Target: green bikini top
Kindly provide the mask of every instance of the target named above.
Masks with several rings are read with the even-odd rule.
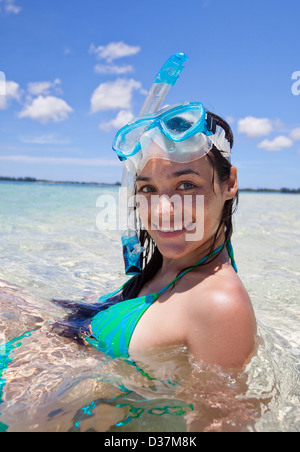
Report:
[[[158,292],[123,301],[111,306],[105,310],[99,312],[96,316],[91,319],[91,327],[92,333],[90,337],[85,337],[86,341],[99,350],[114,358],[129,358],[128,352],[129,346],[134,330],[140,319],[146,311],[152,304],[163,293],[184,275],[221,251],[224,246],[223,244],[212,253],[204,257],[198,262],[184,271],[176,278]],[[99,303],[104,302],[113,296],[121,292],[127,283],[124,283],[119,289],[100,298]],[[229,241],[226,246],[233,268],[237,271],[232,247]]]

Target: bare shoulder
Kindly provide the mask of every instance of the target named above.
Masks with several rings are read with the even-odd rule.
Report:
[[[230,271],[225,271],[208,279],[194,288],[189,300],[187,342],[189,348],[196,358],[205,362],[231,368],[242,367],[253,353],[255,348],[256,322],[252,304],[248,293],[238,276]]]
[[[249,313],[253,314],[252,302],[247,291],[239,277],[232,271],[224,272],[207,279],[193,289],[193,297],[191,297],[190,303],[191,311],[195,314],[204,315],[212,320],[217,318],[221,315],[229,315],[230,317],[234,314],[241,315],[244,313]]]

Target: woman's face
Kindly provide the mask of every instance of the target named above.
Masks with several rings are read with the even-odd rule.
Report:
[[[233,166],[231,182],[220,184],[216,172],[213,179],[213,169],[208,157],[206,156],[193,162],[185,163],[177,163],[162,159],[150,159],[137,177],[137,198],[139,215],[144,226],[157,245],[159,250],[164,257],[173,259],[183,257],[195,251],[215,236],[221,217],[225,201],[233,197],[237,190],[236,171]],[[233,193],[231,188],[235,183],[236,187]]]

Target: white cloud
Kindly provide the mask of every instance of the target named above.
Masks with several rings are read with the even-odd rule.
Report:
[[[273,129],[273,125],[271,120],[267,118],[257,118],[252,116],[248,116],[238,121],[238,132],[241,133],[246,134],[247,137],[252,138],[258,138],[262,136],[268,135]]]
[[[285,126],[285,125],[283,121],[279,118],[272,120],[273,127],[278,131],[280,128],[282,132],[283,130],[284,132]]]
[[[57,88],[61,83],[60,79],[56,78],[53,82],[48,81],[38,82],[32,82],[27,84],[29,94],[34,96],[43,95],[49,95],[51,91],[53,88]]]
[[[120,75],[128,73],[133,72],[133,66],[129,65],[124,66],[112,65],[101,64],[97,64],[94,68],[95,73],[100,74],[111,74]]]
[[[142,49],[138,46],[132,46],[128,45],[121,41],[119,42],[112,42],[105,46],[101,46],[95,47],[94,43],[90,47],[90,53],[96,54],[98,60],[103,59],[109,63],[110,63],[116,59],[122,58],[127,56],[131,56],[137,54]]]
[[[123,110],[122,110],[118,113],[117,117],[107,122],[103,122],[99,125],[100,129],[105,130],[103,131],[108,131],[112,129],[119,129],[130,122],[134,117],[131,111]]]
[[[6,96],[16,100],[20,100],[21,94],[21,90],[19,84],[13,81],[7,81],[6,84]]]
[[[15,4],[15,0],[0,0],[0,13],[4,12],[7,14],[18,14],[23,9]]]
[[[42,123],[46,123],[51,121],[56,122],[62,121],[68,119],[70,113],[74,111],[64,100],[53,96],[48,96],[44,97],[40,95],[31,102],[27,104],[24,108],[19,114],[19,118],[29,118],[33,120],[36,120]]]
[[[290,138],[294,141],[300,140],[300,127],[298,128],[293,129],[290,133]]]
[[[6,81],[5,84],[5,90],[6,94],[4,95],[0,95],[0,110],[4,110],[4,109],[8,108],[9,105],[11,100],[13,100],[20,101],[22,93],[22,91],[20,88],[19,84],[13,81]]]
[[[261,142],[258,146],[258,147],[263,149],[267,151],[280,151],[293,145],[293,141],[289,138],[282,135],[281,135],[272,140],[268,140],[266,139]]]
[[[22,155],[5,155],[0,157],[0,161],[11,161],[17,163],[42,164],[66,165],[85,166],[101,166],[108,166],[117,167],[121,166],[121,162],[117,159],[110,159],[80,158],[75,158],[53,157],[37,157]]]
[[[0,72],[0,95],[3,95],[3,97],[6,93],[6,80],[5,73],[1,71]]]
[[[20,136],[19,139],[22,143],[29,144],[45,145],[50,144],[65,145],[70,143],[70,140],[65,138],[61,138],[59,137],[54,134],[46,134],[42,135],[39,135],[35,136],[29,135],[31,136]]]
[[[108,110],[118,109],[129,110],[131,109],[132,95],[133,91],[137,90],[143,93],[142,87],[141,83],[136,81],[132,79],[118,79],[111,82],[106,82],[99,85],[93,93],[91,99],[91,112],[94,113],[99,111]]]

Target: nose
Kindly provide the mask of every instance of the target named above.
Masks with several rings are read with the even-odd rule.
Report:
[[[181,225],[182,221],[182,201],[180,195],[174,195],[171,197],[165,194],[164,194],[154,199],[151,208],[151,222],[157,226],[162,227],[168,227],[176,225]]]
[[[169,215],[174,214],[174,208],[173,204],[170,199],[169,196],[165,195],[163,195],[159,197],[158,203],[156,207],[156,211],[157,215],[162,216],[167,214]]]

